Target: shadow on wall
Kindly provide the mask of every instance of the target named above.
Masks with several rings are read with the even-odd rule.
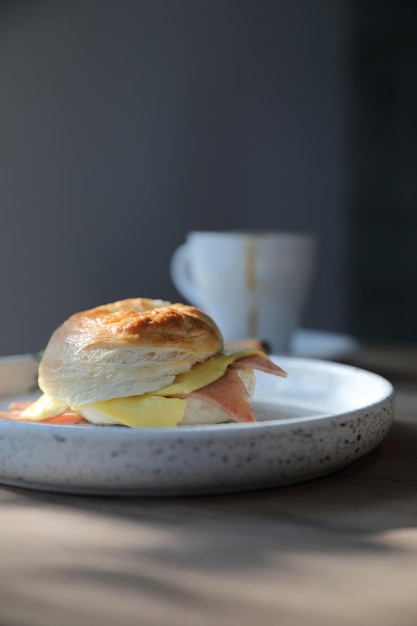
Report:
[[[0,71],[3,95],[0,101],[1,309],[0,353],[25,352],[42,348],[52,329],[74,311],[119,298],[139,296],[179,299],[168,276],[169,258],[188,230],[240,228],[307,230],[318,234],[321,247],[320,269],[305,321],[307,326],[346,331],[348,305],[344,287],[346,247],[344,117],[343,103],[344,3],[330,0],[228,1],[196,2],[192,0],[123,1],[95,0],[72,2],[46,0],[34,3],[3,3],[0,30]]]

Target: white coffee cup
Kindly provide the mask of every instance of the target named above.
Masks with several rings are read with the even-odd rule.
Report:
[[[173,282],[178,291],[191,303],[201,308],[216,321],[226,341],[254,338],[267,342],[274,353],[288,353],[293,332],[301,322],[307,297],[311,288],[316,262],[316,238],[310,234],[275,232],[194,231],[189,233],[184,244],[177,248],[172,257],[170,269]]]

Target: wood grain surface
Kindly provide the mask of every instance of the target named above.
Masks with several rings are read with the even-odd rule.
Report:
[[[66,496],[0,487],[0,625],[33,626],[113,625],[168,626],[255,626],[349,626],[353,624],[387,626],[415,626],[417,622],[417,348],[374,346],[365,350],[354,363],[382,374],[392,381],[397,392],[395,421],[389,435],[378,448],[348,468],[318,480],[288,487],[231,495],[160,499],[144,498],[130,499]]]

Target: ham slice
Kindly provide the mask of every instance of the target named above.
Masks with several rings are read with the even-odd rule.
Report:
[[[32,401],[15,401],[9,404],[9,409],[12,411],[22,411],[28,407],[34,402]]]
[[[282,377],[286,377],[287,373],[281,368],[272,362],[266,355],[256,354],[242,357],[233,362],[227,369],[223,376],[210,384],[185,395],[177,396],[184,399],[191,398],[197,398],[211,403],[228,415],[233,420],[237,422],[252,422],[256,421],[250,402],[250,396],[236,369],[253,369]]]
[[[229,367],[232,368],[249,368],[264,372],[270,374],[282,377],[287,377],[287,374],[284,370],[274,363],[266,356],[255,354],[253,355],[245,356],[238,359],[232,363]]]
[[[73,412],[66,412],[54,417],[47,418],[40,420],[31,420],[26,417],[22,417],[21,412],[0,412],[0,418],[5,419],[12,421],[29,422],[36,423],[59,424],[63,425],[86,424],[89,422],[81,416]]]
[[[250,402],[250,397],[248,392],[240,377],[234,369],[228,368],[223,376],[215,381],[206,386],[196,390],[189,394],[176,396],[184,399],[191,398],[197,398],[211,403],[216,406],[228,415],[233,420],[237,422],[252,422],[256,421]]]

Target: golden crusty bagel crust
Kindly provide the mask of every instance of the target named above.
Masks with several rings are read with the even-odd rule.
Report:
[[[74,314],[53,333],[48,343],[39,367],[39,385],[42,391],[73,406],[151,392],[170,384],[176,375],[187,371],[196,363],[215,355],[223,350],[223,340],[220,332],[213,320],[196,307],[142,298],[133,298],[119,301]]]

